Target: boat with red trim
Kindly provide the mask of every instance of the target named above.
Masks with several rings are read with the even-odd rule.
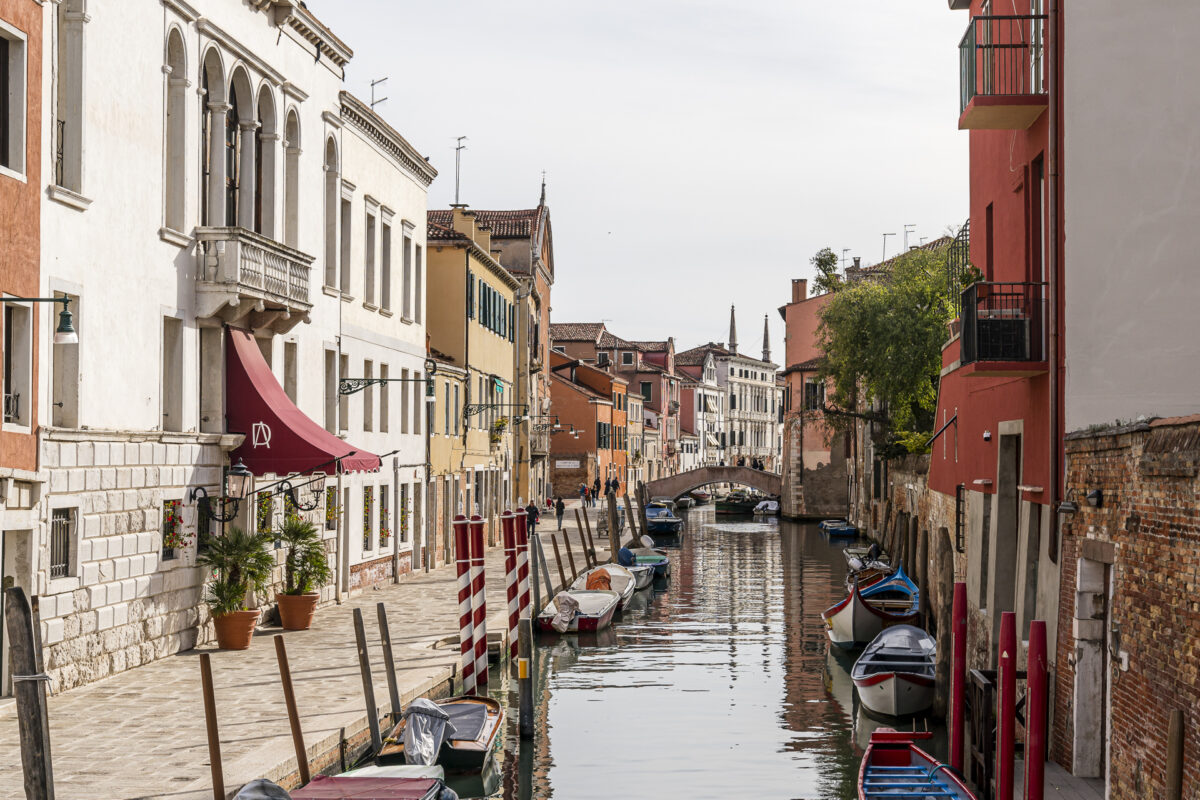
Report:
[[[934,702],[936,641],[926,632],[912,625],[898,625],[885,629],[868,645],[851,670],[851,677],[858,691],[861,702],[868,710],[877,714],[896,717],[913,715],[927,710]]]
[[[947,765],[938,761],[916,745],[916,741],[930,739],[932,732],[901,732],[886,727],[873,732],[861,765],[858,781],[858,800],[928,800],[932,798],[948,798],[952,800],[977,800],[958,773]]]

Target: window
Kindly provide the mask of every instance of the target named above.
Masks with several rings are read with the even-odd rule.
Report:
[[[450,383],[448,380],[444,385],[444,435],[450,435]]]
[[[736,391],[730,393],[729,400],[729,406],[730,410],[735,410],[737,407],[737,402],[738,396]]]
[[[269,87],[264,84],[259,90],[255,120],[257,124],[247,130],[243,130],[243,138],[249,136],[252,143],[253,173],[249,178],[253,183],[243,188],[247,201],[252,203],[251,213],[243,224],[252,223],[253,230],[269,238],[275,238],[275,205],[276,143],[280,138],[276,116],[273,96]],[[243,154],[247,145],[243,141]]]
[[[182,37],[178,30],[172,30],[168,38],[166,71],[167,101],[165,126],[164,199],[164,227],[180,232],[185,226],[186,122],[187,80],[186,53]]]
[[[338,408],[338,422],[340,431],[347,431],[349,428],[349,403],[342,401],[338,392],[339,388],[336,380],[333,389],[337,398]],[[346,378],[349,374],[349,356],[342,354],[339,358],[339,363],[338,378]]]
[[[165,500],[162,505],[162,538],[161,557],[163,561],[172,560],[178,557],[178,551],[186,545],[182,527],[182,500]]]
[[[651,402],[653,393],[651,381],[640,381],[640,391],[644,401]]]
[[[31,365],[32,357],[31,312],[28,307],[7,303],[3,305],[4,323],[3,358],[3,421],[7,423],[26,426],[31,424],[32,388]]]
[[[296,403],[297,397],[297,343],[293,341],[284,341],[284,386],[285,392],[289,399]]]
[[[476,280],[473,274],[468,274],[467,281],[466,303],[467,307],[467,313],[468,319],[475,319],[475,313]]]
[[[607,366],[609,362],[609,357],[607,352],[601,351],[597,353],[597,366]]]
[[[365,218],[364,244],[365,252],[364,293],[364,303],[374,305],[376,296],[375,285],[376,285],[375,262],[376,234],[376,216],[368,211]]]
[[[415,292],[414,303],[415,321],[421,324],[423,317],[423,307],[424,303],[423,286],[423,248],[419,245],[415,246],[414,265],[414,278]]]
[[[51,534],[50,575],[51,579],[68,577],[72,575],[72,552],[76,523],[76,508],[59,508],[52,511]]]
[[[400,385],[401,397],[401,433],[405,434],[409,432],[409,419],[410,385],[407,381],[408,376],[408,369],[402,369],[401,374],[402,381]]]
[[[239,171],[238,157],[240,128],[238,94],[231,83],[229,90],[229,101],[223,122],[224,128],[223,152],[224,170],[224,225],[229,226],[237,226],[238,220]]]
[[[391,296],[391,253],[392,249],[391,236],[391,225],[385,221],[382,225],[381,232],[380,254],[381,258],[380,271],[381,284],[380,299],[380,307],[386,310],[390,310],[392,305]],[[385,214],[384,219],[389,219]]]
[[[324,285],[331,288],[338,286],[337,264],[338,246],[337,239],[338,227],[337,220],[340,189],[340,180],[337,149],[334,141],[331,137],[327,142],[325,161],[325,257]]]
[[[372,543],[373,535],[372,524],[374,508],[374,487],[366,486],[363,489],[363,541],[362,548],[364,552],[372,550]]]
[[[348,295],[352,294],[351,275],[352,219],[351,199],[343,197],[340,204],[340,234],[341,238],[340,257],[340,289],[343,294]]]
[[[401,303],[402,315],[405,319],[412,319],[412,240],[407,230],[403,238],[402,297]]]
[[[336,486],[326,487],[325,500],[325,528],[328,530],[336,530],[337,526],[338,509],[337,498],[337,490]]]
[[[378,537],[379,547],[382,549],[388,546],[391,536],[391,525],[389,509],[389,487],[383,485],[380,489],[379,504],[378,527]]]
[[[634,361],[634,354],[631,352],[621,352],[621,361],[622,365],[629,366],[633,365]]]
[[[389,367],[385,363],[380,366],[380,377],[383,382],[380,385],[379,422],[379,431],[385,433],[389,431],[389,418],[390,414],[389,399],[389,388],[390,384],[387,382],[390,376]],[[401,384],[405,386],[408,384]]]
[[[453,408],[454,420],[454,431],[456,435],[462,432],[461,412],[460,401],[459,387],[456,383],[454,387],[454,404]]]
[[[162,332],[162,377],[161,393],[162,417],[162,431],[183,431],[183,351],[182,320],[171,317],[164,317]]]
[[[993,204],[988,203],[985,212],[985,258],[984,281],[992,281],[994,278],[994,225]]]
[[[373,430],[374,424],[374,387],[368,385],[363,391],[363,400],[364,404],[363,415],[363,431],[369,431]],[[364,360],[364,373],[363,377],[369,380],[374,377],[374,367],[373,362],[369,360]]]
[[[84,36],[87,18],[84,0],[62,0],[57,9],[58,45],[55,96],[57,115],[54,148],[56,163],[55,184],[77,194],[83,194],[83,176],[82,172],[84,107]]]
[[[299,159],[301,151],[299,121],[297,115],[293,109],[288,114],[285,130],[284,199],[284,244],[293,248],[297,247],[298,239],[299,193]]]
[[[423,433],[422,420],[422,407],[424,403],[423,399],[414,390],[413,399],[413,433]],[[414,371],[413,377],[417,379],[421,379],[421,373]],[[432,407],[428,410],[432,413]]]
[[[409,524],[409,499],[410,489],[408,484],[400,486],[400,494],[398,518],[398,542],[403,543],[408,542]],[[413,496],[419,505],[420,495],[414,491]]]
[[[325,428],[330,432],[335,432],[336,418],[336,413],[338,405],[338,386],[336,362],[336,353],[332,350],[325,350],[325,415]]]

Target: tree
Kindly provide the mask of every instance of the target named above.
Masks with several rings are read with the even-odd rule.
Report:
[[[921,447],[934,426],[942,346],[946,339],[951,312],[945,277],[948,248],[933,250],[915,249],[892,260],[889,273],[841,285],[820,314],[818,337],[824,356],[819,375],[834,387],[826,407],[826,417],[836,428],[845,428],[848,419],[858,415],[860,401],[873,402],[883,411],[870,417],[884,423],[884,439],[889,442],[904,438],[911,447]]]
[[[845,284],[844,279],[838,274],[838,258],[829,247],[820,250],[810,259],[810,263],[816,271],[817,275],[813,282],[812,296],[839,291]]]

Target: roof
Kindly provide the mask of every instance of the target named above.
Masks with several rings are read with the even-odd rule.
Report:
[[[598,345],[601,349],[639,349],[636,344],[620,338],[612,334],[606,330],[602,330],[599,340]]]
[[[427,240],[433,240],[452,241],[450,240],[468,241],[468,237],[463,234],[456,231],[446,225],[433,222],[433,216],[434,212],[430,211],[429,214],[430,220],[427,225]]]
[[[664,341],[637,341],[631,343],[644,352],[664,352],[669,351],[671,344],[670,340]]]
[[[550,339],[561,341],[587,341],[596,342],[604,331],[604,323],[552,323],[550,325]]]
[[[518,210],[473,210],[477,224],[490,229],[493,238],[528,238],[536,235],[542,216],[542,208]],[[449,227],[452,223],[452,209],[435,209],[428,212],[429,221]]]
[[[709,353],[716,355],[733,355],[733,353],[721,345],[710,342],[702,345],[676,354],[675,363],[685,365],[702,365]]]
[[[552,371],[551,378],[556,379],[564,385],[573,389],[594,401],[599,402],[612,403],[612,398],[597,392],[585,385],[571,380],[568,376],[565,376],[560,373]]]
[[[845,270],[848,278],[859,278],[889,271],[898,260],[914,250],[933,251],[950,245],[954,239],[947,235],[921,245],[910,247],[910,249],[891,258],[873,265],[857,268],[849,267]]]

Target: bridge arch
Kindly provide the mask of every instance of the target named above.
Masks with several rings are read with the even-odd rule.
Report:
[[[747,485],[767,495],[781,495],[781,475],[743,466],[704,466],[649,482],[645,484],[650,497],[677,497],[685,493],[709,484],[720,483]]]

